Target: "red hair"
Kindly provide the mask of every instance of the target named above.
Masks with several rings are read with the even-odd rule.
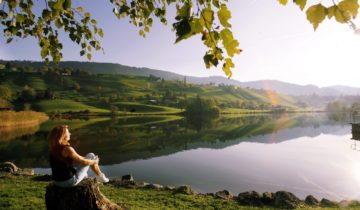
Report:
[[[68,128],[68,126],[66,125],[57,125],[59,126],[55,126],[51,131],[48,137],[49,145],[49,149],[50,153],[59,158],[62,159],[61,155],[61,151],[62,151],[64,145],[61,144],[61,143],[66,137],[66,132]]]

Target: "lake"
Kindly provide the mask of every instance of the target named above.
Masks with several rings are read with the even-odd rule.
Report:
[[[189,184],[196,192],[215,192],[226,188],[236,194],[240,192],[252,190],[260,192],[285,190],[292,192],[302,199],[311,194],[320,199],[324,197],[335,200],[350,199],[360,199],[360,142],[352,140],[350,120],[342,117],[323,114],[282,114],[274,115],[239,116],[224,116],[218,119],[187,119],[172,116],[132,117],[112,119],[106,118],[74,119],[52,119],[35,128],[0,130],[0,161],[12,161],[20,167],[33,167],[37,173],[49,173],[48,150],[46,138],[49,131],[56,124],[69,124],[71,135],[71,144],[82,156],[91,151],[99,155],[103,171],[110,177],[119,177],[126,174],[133,174],[135,180],[174,186]]]

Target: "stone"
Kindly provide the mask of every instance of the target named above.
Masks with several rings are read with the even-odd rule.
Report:
[[[215,193],[215,197],[227,200],[229,200],[233,198],[233,195],[230,191],[226,190],[221,190],[223,191],[219,191]]]
[[[293,194],[290,192],[283,191],[279,191],[275,193],[274,203],[275,207],[282,208],[290,209],[294,209],[301,205],[302,201]]]
[[[122,184],[122,186],[123,186],[135,185],[136,184],[132,175],[129,174],[127,175],[122,176],[121,180]]]
[[[306,204],[310,206],[315,206],[319,205],[319,201],[313,196],[312,195],[308,195],[305,199],[305,204]]]
[[[275,200],[275,194],[272,192],[264,192],[262,195],[261,200],[264,205],[273,205]]]
[[[239,193],[237,198],[238,202],[242,205],[258,206],[262,206],[263,204],[261,200],[261,197],[259,193],[255,191],[249,191],[245,192]]]
[[[34,170],[31,168],[24,168],[22,169],[18,168],[18,169],[14,174],[18,175],[22,175],[33,176],[34,174]]]
[[[175,187],[173,186],[169,186],[167,185],[163,188],[166,190],[170,190],[171,191],[175,189]]]
[[[163,189],[163,186],[158,184],[148,184],[150,185],[146,185],[145,188],[148,189],[159,190]]]
[[[324,198],[320,201],[320,206],[323,207],[338,207],[339,205],[337,203]]]
[[[2,162],[4,163],[0,163],[0,172],[13,173],[14,173],[18,171],[18,167],[13,163],[9,162]]]
[[[175,189],[174,192],[175,193],[190,195],[194,194],[194,193],[191,188],[190,186],[186,185],[182,186],[181,186]]]
[[[121,179],[121,181],[128,181],[133,182],[134,180],[133,176],[129,174],[130,175],[123,175]]]
[[[46,187],[46,192],[45,196],[46,208],[49,210],[61,210],[65,209],[70,210],[84,209],[93,210],[110,210],[125,209],[109,200],[101,193],[99,189],[99,185],[95,178],[87,178],[78,185],[74,187],[65,188],[59,187],[51,183]]]

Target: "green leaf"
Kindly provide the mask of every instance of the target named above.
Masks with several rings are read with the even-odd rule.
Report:
[[[17,14],[16,19],[16,21],[20,23],[24,22],[25,18],[25,15],[21,14]]]
[[[61,20],[61,19],[58,18],[57,20],[56,18],[55,25],[58,29],[62,28],[63,24]]]
[[[293,0],[295,4],[297,4],[300,8],[302,11],[304,9],[307,2],[307,0]]]
[[[13,39],[14,38],[8,38],[6,42],[7,44],[11,42]]]
[[[315,30],[316,30],[318,26],[325,18],[326,13],[326,9],[323,5],[319,4],[309,7],[308,10],[306,12],[307,18],[312,25],[313,25],[314,29]]]
[[[207,28],[211,28],[211,26],[213,22],[214,18],[214,12],[209,8],[205,8],[207,9],[202,10],[201,14],[200,23],[201,25],[206,27]]]
[[[81,13],[84,11],[83,8],[84,7],[77,7],[76,11],[77,10],[80,14]]]
[[[87,55],[88,60],[91,60],[92,58],[92,56],[89,52]]]
[[[101,29],[99,29],[98,33],[101,38],[103,38],[103,30]]]
[[[179,17],[186,18],[190,18],[188,17],[192,16],[192,5],[189,3],[187,3],[182,6],[184,7],[178,8],[177,9],[177,14]]]
[[[279,0],[279,3],[283,5],[286,5],[288,1],[289,0]]]
[[[193,18],[190,23],[191,29],[192,36],[193,35],[199,33],[201,33],[203,30],[203,28],[201,24],[200,23],[200,19],[198,18]]]
[[[223,41],[224,48],[226,49],[227,53],[231,58],[232,56],[233,58],[234,54],[238,54],[242,51],[237,47],[239,46],[239,42],[233,38],[232,32],[228,29],[223,29],[220,33],[221,38]]]
[[[87,12],[83,15],[86,15],[84,16],[90,18],[91,14],[88,12]]]
[[[350,19],[348,18],[347,18],[341,10],[336,6],[334,12],[335,20],[340,23],[348,23],[346,22]]]
[[[231,59],[230,58],[226,58],[224,63],[223,66],[223,70],[228,77],[229,79],[232,75],[231,68],[235,67],[235,66]]]
[[[231,18],[231,14],[230,12],[226,6],[225,4],[222,4],[220,9],[217,13],[219,20],[222,26],[223,25],[225,27],[231,27],[231,24],[227,21]]]
[[[80,52],[80,56],[83,56],[85,54],[85,50],[81,50]]]
[[[328,19],[331,19],[335,14],[335,10],[338,8],[336,7],[338,6],[334,5],[328,8],[327,9],[327,15]]]
[[[343,13],[344,19],[349,20],[352,18],[355,18],[358,12],[359,6],[359,5],[357,0],[342,0],[338,5],[339,10]]]

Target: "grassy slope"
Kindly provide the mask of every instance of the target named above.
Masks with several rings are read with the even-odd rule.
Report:
[[[270,209],[268,208],[260,208],[245,206],[240,206],[236,201],[227,201],[214,198],[211,196],[174,194],[170,191],[162,190],[134,189],[118,188],[110,185],[100,186],[100,189],[104,195],[114,202],[124,204],[132,209],[144,209],[148,210],[157,209],[241,209],[247,210],[256,209]],[[34,209],[38,210],[45,209],[45,187],[50,183],[47,181],[35,181],[34,177],[20,176],[5,176],[0,178],[0,209],[6,209],[10,210],[15,209]],[[332,209],[330,208],[310,208],[313,209]],[[355,207],[353,208],[346,208],[349,209],[360,209]],[[303,209],[309,209],[308,207]]]
[[[54,100],[43,100],[32,105],[34,109],[44,112],[61,112],[76,111],[80,111],[89,110],[90,112],[105,113],[109,112],[108,110],[94,107],[92,106],[86,105],[82,103],[71,100],[65,99],[58,99]]]
[[[118,101],[136,100],[136,103],[123,104],[119,103],[116,104],[121,112],[125,105],[126,107],[134,106],[129,109],[138,109],[140,113],[155,112],[159,110],[160,114],[172,113],[176,113],[180,111],[173,108],[169,108],[158,106],[145,105],[148,101],[147,97],[158,101],[162,100],[161,95],[169,90],[180,99],[187,99],[195,97],[199,95],[204,98],[214,99],[220,104],[227,104],[239,102],[253,101],[257,103],[278,104],[289,107],[295,107],[295,99],[288,96],[273,94],[272,95],[264,91],[258,90],[225,86],[219,87],[207,85],[195,85],[189,84],[185,85],[181,82],[175,81],[166,81],[164,82],[151,80],[147,77],[141,77],[121,75],[76,75],[70,76],[46,75],[42,75],[35,73],[7,73],[3,79],[5,84],[11,87],[14,92],[21,92],[22,88],[27,85],[33,88],[37,91],[43,91],[49,87],[55,92],[58,99],[65,99],[69,101],[55,102],[44,101],[38,102],[32,105],[36,110],[41,111],[49,112],[57,110],[62,112],[69,111],[78,111],[88,109],[93,112],[104,112],[103,108],[109,110],[109,105],[100,102],[101,98],[118,96]],[[80,91],[76,91],[72,90],[72,84],[76,82],[81,86]],[[245,110],[231,110],[240,113]],[[171,99],[167,100],[171,102],[176,102]]]

